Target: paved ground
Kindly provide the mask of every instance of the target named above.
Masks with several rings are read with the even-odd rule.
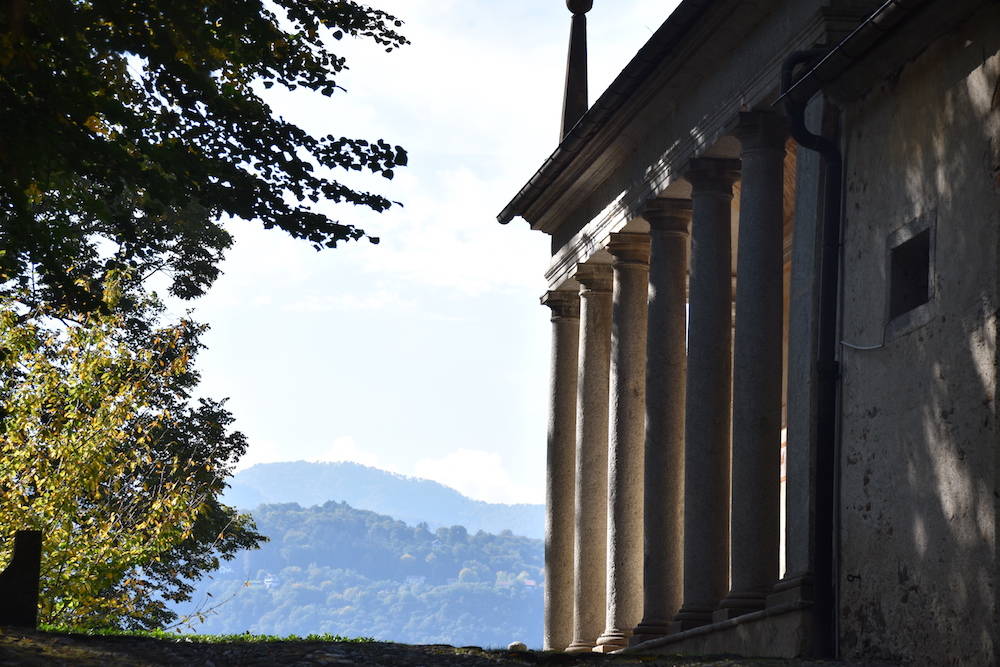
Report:
[[[380,642],[366,643],[291,642],[210,644],[135,638],[87,637],[22,631],[0,628],[0,666],[93,665],[103,667],[130,665],[182,665],[186,667],[336,665],[364,667],[431,667],[574,666],[643,667],[848,667],[845,663],[814,661],[794,661],[730,658],[697,659],[646,655],[612,656],[590,655],[582,656],[537,652],[487,651],[476,647],[416,646]]]

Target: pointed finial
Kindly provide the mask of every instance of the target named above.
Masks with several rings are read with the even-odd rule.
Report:
[[[589,108],[589,102],[587,82],[588,70],[586,14],[593,7],[593,0],[566,0],[567,8],[573,13],[568,58],[562,123],[560,141],[583,116]]]

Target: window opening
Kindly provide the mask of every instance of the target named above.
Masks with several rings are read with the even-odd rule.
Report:
[[[908,240],[890,250],[890,290],[889,319],[891,320],[928,302],[930,298],[930,256],[931,252],[930,229],[925,229]]]

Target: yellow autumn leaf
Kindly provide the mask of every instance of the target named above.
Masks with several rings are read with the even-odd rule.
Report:
[[[90,115],[82,125],[96,134],[107,136],[110,134],[108,127],[97,115]]]

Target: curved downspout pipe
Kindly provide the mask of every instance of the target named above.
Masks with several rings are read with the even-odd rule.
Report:
[[[818,152],[825,162],[824,210],[823,215],[816,369],[817,375],[817,427],[816,436],[814,562],[815,610],[819,636],[819,651],[834,658],[838,652],[837,621],[839,502],[839,450],[837,414],[839,375],[837,339],[843,158],[838,144],[828,137],[811,132],[805,125],[805,109],[819,88],[802,95],[786,95],[794,85],[793,75],[797,66],[816,62],[828,54],[828,49],[794,52],[783,62],[781,89],[792,136],[801,147]]]

